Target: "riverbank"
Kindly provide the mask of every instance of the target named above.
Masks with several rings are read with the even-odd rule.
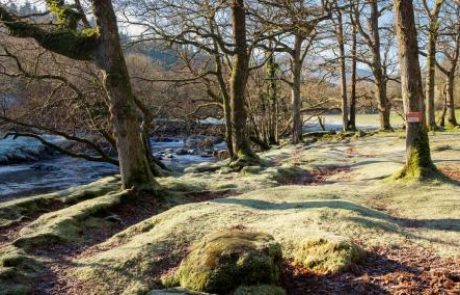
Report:
[[[158,178],[165,190],[163,195],[152,203],[148,196],[134,196],[99,182],[79,190],[3,203],[0,210],[4,231],[8,235],[13,225],[15,234],[0,246],[0,285],[5,290],[33,289],[39,294],[143,294],[171,286],[189,286],[184,282],[165,279],[178,273],[178,268],[197,243],[203,243],[209,235],[215,235],[226,230],[263,233],[272,237],[274,242],[280,245],[279,280],[276,284],[291,294],[386,294],[395,292],[411,294],[420,294],[435,290],[439,293],[454,294],[460,290],[460,244],[459,197],[460,165],[457,160],[460,149],[459,132],[441,132],[431,137],[434,161],[440,170],[451,178],[425,183],[396,182],[390,178],[404,164],[404,133],[349,136],[327,136],[314,143],[282,146],[260,155],[266,164],[235,172],[226,167],[226,162],[192,165],[181,175]],[[305,252],[315,263],[304,263]],[[366,253],[356,256],[352,253]]]

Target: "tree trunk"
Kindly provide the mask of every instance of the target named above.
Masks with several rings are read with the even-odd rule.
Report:
[[[447,91],[447,85],[445,85],[443,91],[442,90],[443,96],[443,106],[442,111],[439,122],[439,126],[443,127],[444,128],[446,126],[445,121],[447,113],[448,98]]]
[[[414,112],[421,113],[419,122],[406,122],[406,164],[401,174],[401,178],[413,178],[418,179],[431,177],[435,174],[436,170],[431,158],[430,148],[428,134],[425,123],[422,79],[418,55],[418,44],[412,0],[395,0],[395,13],[396,27],[399,44],[399,51],[401,72],[402,94],[404,102],[404,107],[406,114]]]
[[[380,129],[388,131],[392,129],[390,122],[390,117],[391,107],[388,101],[387,94],[387,84],[385,80],[385,74],[382,65],[380,53],[381,49],[379,19],[380,13],[377,0],[371,0],[371,12],[370,25],[372,36],[373,42],[371,46],[373,61],[372,67],[375,79],[377,100],[379,105],[380,125]]]
[[[344,131],[347,131],[349,127],[349,115],[348,104],[347,83],[346,60],[345,44],[343,26],[342,12],[338,9],[337,13],[337,17],[338,21],[336,31],[336,35],[339,47],[340,57],[339,56],[340,62],[341,86],[341,100],[342,106],[341,104],[342,114],[342,127]]]
[[[294,49],[294,53],[292,59],[292,76],[293,74],[292,90],[292,144],[299,144],[302,140],[302,129],[303,125],[301,113],[301,72],[302,68],[301,55],[301,48],[303,41],[302,37],[298,34],[296,34],[295,39]]]
[[[447,95],[446,99],[447,119],[447,123],[448,127],[456,127],[458,124],[456,119],[455,106],[455,76],[451,74],[446,80],[447,93],[445,94]]]
[[[249,69],[249,57],[247,45],[246,28],[246,14],[244,4],[244,0],[233,0],[232,8],[234,43],[235,41],[235,53],[234,57],[231,81],[231,113],[233,140],[233,149],[240,166],[254,161],[256,157],[249,145],[247,127],[247,115],[245,105],[245,95]]]
[[[358,32],[357,25],[354,19],[353,13],[350,9],[350,16],[352,23],[352,47],[351,51],[352,61],[351,85],[350,102],[350,112],[349,125],[348,129],[355,131],[356,129],[356,103],[357,89],[356,91],[357,85],[357,34]]]
[[[269,87],[270,108],[269,129],[269,144],[278,144],[279,140],[278,135],[278,117],[279,109],[278,104],[276,74],[277,66],[274,59],[273,54],[269,59],[267,65],[268,69]]]
[[[437,128],[436,120],[435,115],[435,81],[436,59],[437,46],[438,32],[438,19],[440,11],[443,1],[437,1],[432,12],[430,16],[430,21],[429,32],[427,50],[427,63],[426,90],[426,113],[427,125],[430,130],[436,130]]]
[[[100,37],[100,43],[96,55],[96,62],[104,73],[104,85],[111,104],[110,108],[111,118],[114,128],[114,133],[117,143],[118,154],[123,187],[128,188],[135,187],[156,186],[158,185],[154,179],[146,154],[145,146],[142,137],[137,114],[134,96],[132,90],[128,72],[120,42],[116,18],[111,0],[100,0],[94,2],[94,11],[99,29]]]
[[[235,156],[233,144],[232,128],[231,109],[230,101],[229,97],[224,96],[223,99],[223,108],[225,124],[225,135],[227,146],[229,152],[230,158],[234,158]]]
[[[380,125],[380,129],[385,131],[389,131],[392,130],[391,124],[390,122],[391,108],[388,101],[387,96],[387,85],[382,76],[379,76],[379,78],[376,85],[376,94],[378,102],[379,111]]]

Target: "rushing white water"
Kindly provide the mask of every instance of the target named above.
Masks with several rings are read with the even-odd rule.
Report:
[[[29,138],[19,138],[15,139],[0,139],[0,199],[25,196],[38,193],[50,192],[92,182],[104,176],[116,174],[119,168],[111,164],[92,162],[63,155],[57,155],[43,145],[37,140]],[[153,149],[156,155],[161,154],[163,162],[171,169],[179,171],[192,164],[208,161],[214,161],[214,157],[195,154],[176,155],[175,151],[184,147],[184,140],[180,138],[171,138],[160,141],[152,139]],[[46,139],[58,144],[66,144],[62,138],[50,136]],[[215,145],[216,150],[225,148],[224,144]]]

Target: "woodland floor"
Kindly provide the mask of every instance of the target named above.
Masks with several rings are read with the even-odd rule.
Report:
[[[187,170],[185,174],[159,179],[166,189],[163,198],[153,199],[150,195],[116,191],[117,179],[109,179],[83,187],[62,192],[0,203],[0,294],[142,294],[154,289],[161,289],[160,276],[176,269],[193,242],[208,233],[221,228],[243,226],[270,233],[281,243],[285,254],[281,284],[288,294],[460,294],[460,143],[460,132],[441,132],[431,136],[433,159],[438,167],[450,180],[442,179],[427,183],[405,183],[392,180],[391,175],[400,169],[404,161],[404,140],[402,132],[360,137],[332,136],[295,146],[287,145],[262,154],[266,167],[251,167],[238,173],[229,171],[223,163],[200,165]],[[296,242],[312,236],[339,236],[351,239],[368,251],[367,257],[344,272],[333,274],[305,268],[292,262],[292,250]]]

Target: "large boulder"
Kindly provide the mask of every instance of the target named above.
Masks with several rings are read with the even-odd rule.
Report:
[[[188,255],[182,262],[175,274],[163,279],[163,283],[167,286],[179,285],[183,288],[195,291],[222,294],[228,293],[242,285],[275,284],[279,281],[281,258],[282,260],[281,248],[271,235],[239,229],[231,229],[212,234],[205,237],[194,245]]]

